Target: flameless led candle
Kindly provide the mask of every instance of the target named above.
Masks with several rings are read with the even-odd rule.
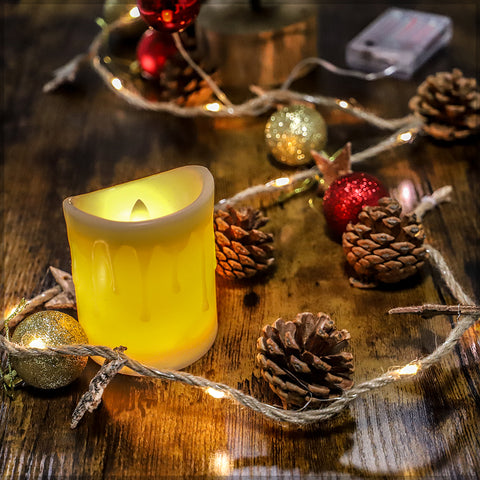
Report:
[[[199,166],[186,166],[109,188],[65,199],[63,205],[72,260],[72,273],[75,286],[79,320],[91,343],[113,347],[123,345],[128,347],[127,354],[139,361],[157,368],[178,369],[193,363],[209,349],[215,339],[217,328],[215,285],[215,249],[213,225],[213,202],[214,184],[212,175],[206,168]]]

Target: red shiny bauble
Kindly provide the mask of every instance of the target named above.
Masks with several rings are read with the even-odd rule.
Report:
[[[195,19],[199,12],[201,0],[137,0],[137,5],[142,16],[147,23],[157,30],[170,33],[181,31],[190,25]]]
[[[380,198],[388,196],[388,192],[378,179],[373,176],[368,174],[355,172],[341,176],[332,183],[325,193],[323,201],[323,208],[326,220],[329,227],[336,236],[340,237],[345,230],[348,223],[357,221],[357,218],[363,206],[370,205],[376,205]]]
[[[167,60],[178,51],[171,35],[148,29],[142,36],[137,46],[137,59],[141,68],[143,76],[150,79],[155,79],[159,78],[161,72]]]

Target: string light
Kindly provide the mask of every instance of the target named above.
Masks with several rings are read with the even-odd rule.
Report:
[[[112,86],[117,90],[121,90],[123,87],[121,80],[117,77],[114,77],[111,81]]]
[[[138,8],[138,7],[134,6],[129,12],[130,17],[135,18],[139,18],[140,16],[140,12]]]
[[[403,211],[407,212],[411,212],[415,207],[418,203],[418,196],[416,192],[415,185],[410,179],[405,179],[400,182],[396,188],[392,189],[391,193],[391,197],[395,198],[401,205]]]
[[[110,79],[112,87],[118,90],[126,90],[131,96],[123,95],[127,100],[136,105],[137,100],[144,109],[165,110],[186,116],[189,111],[192,115],[208,112],[227,112],[230,116],[236,113],[240,115],[253,114],[257,115],[264,112],[264,107],[268,108],[275,104],[277,99],[289,100],[308,99],[312,103],[319,105],[334,106],[349,110],[351,114],[382,128],[393,130],[407,126],[411,128],[411,131],[394,134],[385,141],[353,157],[357,162],[386,149],[401,143],[406,143],[414,139],[422,124],[412,126],[412,119],[408,117],[394,120],[385,120],[362,110],[354,107],[344,100],[334,99],[317,96],[308,96],[288,91],[271,91],[242,105],[236,105],[224,108],[217,102],[211,103],[199,108],[186,109],[180,110],[167,104],[151,103],[142,98],[137,98],[135,93],[130,92],[128,88],[123,87],[121,80],[103,69],[96,68],[105,80]],[[412,363],[391,372],[391,378],[395,380],[405,376],[412,376],[417,374],[421,367],[419,363]],[[230,471],[231,464],[227,454],[217,452],[213,458],[213,464],[225,469],[227,475]],[[265,186],[279,187],[288,185],[294,180],[287,177],[282,177],[266,184]],[[227,394],[215,388],[208,387],[205,392],[215,398],[222,398]],[[101,44],[100,39],[92,50],[92,61],[95,67],[95,61],[99,59],[96,54]],[[30,343],[30,347],[45,348],[44,342],[40,339],[35,339]],[[131,18],[136,18],[136,7],[130,11]],[[311,175],[313,172],[301,172],[301,175]],[[446,276],[446,269],[439,268],[443,275]],[[61,85],[61,80],[54,85]],[[423,365],[428,368],[428,363]],[[257,187],[256,192],[261,191]],[[440,361],[435,357],[436,362]],[[74,67],[78,63],[73,63]],[[364,392],[359,390],[359,394]],[[253,191],[252,186],[249,190]]]
[[[410,363],[412,364],[408,364],[401,368],[393,372],[396,375],[401,377],[402,376],[412,376],[416,374],[420,369],[420,365],[416,363]]]
[[[215,102],[213,103],[209,103],[204,106],[205,109],[210,112],[219,112],[221,108],[221,106],[219,103]]]
[[[45,84],[43,88],[43,92],[51,92],[64,83],[73,81],[81,65],[85,60],[89,60],[93,68],[108,85],[113,87],[125,101],[141,109],[159,112],[161,111],[184,117],[191,117],[205,115],[217,115],[226,117],[241,116],[255,116],[262,115],[274,106],[280,103],[299,102],[306,102],[316,105],[347,110],[350,114],[382,129],[393,130],[412,122],[411,116],[396,119],[386,120],[374,114],[353,106],[344,100],[316,95],[311,95],[292,91],[287,89],[289,85],[296,77],[296,73],[302,62],[295,67],[289,78],[280,89],[265,92],[252,85],[250,89],[259,96],[250,99],[241,104],[234,105],[208,74],[194,62],[184,48],[178,34],[174,32],[173,37],[178,50],[187,62],[207,83],[219,100],[210,104],[186,107],[177,105],[173,102],[157,101],[150,100],[144,97],[132,86],[121,84],[120,80],[115,77],[99,56],[99,51],[107,45],[109,34],[125,27],[136,21],[140,13],[136,6],[125,15],[108,25],[102,24],[102,30],[93,40],[87,53],[78,55],[62,67],[58,68],[54,73],[54,78]],[[321,65],[330,70],[334,69],[336,73],[357,76],[361,78],[372,80],[392,74],[391,68],[375,74],[366,74],[359,72],[344,71],[321,59],[311,57],[307,62]]]
[[[286,177],[280,177],[282,178],[278,178],[272,181],[267,183],[266,185],[269,186],[282,187],[287,185],[291,182],[290,178]]]
[[[264,403],[240,391],[227,386],[212,382],[207,379],[182,372],[166,371],[161,371],[133,362],[125,355],[128,366],[141,375],[180,382],[207,390],[210,387],[214,392],[223,389],[236,402],[273,420],[299,425],[306,425],[324,421],[343,411],[348,404],[360,396],[402,379],[405,376],[413,376],[421,369],[425,370],[440,362],[444,358],[451,353],[465,332],[477,322],[477,315],[468,315],[460,319],[442,344],[427,356],[375,378],[364,382],[356,386],[335,400],[325,409],[312,410],[307,412],[284,410]],[[470,305],[475,302],[466,294],[455,279],[441,254],[431,246],[427,245],[432,265],[441,273],[446,285],[461,305]],[[115,350],[102,346],[74,345],[63,345],[62,353],[80,356],[101,356],[109,359],[119,354]],[[27,358],[32,354],[37,357],[38,353],[30,352],[9,341],[8,335],[4,337],[0,335],[0,350],[22,358]],[[218,465],[228,463],[219,461]],[[24,301],[19,305],[26,305]]]
[[[8,314],[4,317],[5,319],[5,323],[6,337],[9,338],[8,331],[8,322],[22,312],[29,302],[27,302],[24,297],[19,303],[19,304],[11,308]],[[0,330],[1,332],[1,327]]]
[[[206,393],[213,397],[213,398],[220,399],[225,397],[226,395],[226,393],[222,391],[215,389],[211,387],[209,387],[206,389]]]
[[[408,132],[403,133],[398,136],[398,140],[406,143],[410,141],[411,140],[413,135],[412,134],[409,130]]]
[[[28,347],[34,348],[45,349],[47,345],[45,343],[43,339],[39,338],[34,338],[28,345]]]
[[[13,306],[13,307],[9,309],[7,313],[5,314],[5,318],[7,319],[13,316],[14,312],[16,311],[18,307],[17,306]]]
[[[241,203],[262,194],[273,193],[274,196],[283,189],[287,190],[291,189],[293,185],[301,184],[300,187],[293,192],[285,194],[281,199],[282,202],[292,197],[292,194],[302,193],[320,182],[321,182],[318,167],[313,167],[308,170],[302,170],[289,177],[281,177],[260,185],[250,186],[228,199],[222,199],[217,203],[216,208],[226,204],[233,205]],[[351,163],[354,164],[361,162],[382,152],[399,145],[401,145],[405,142],[397,140],[402,134],[409,133],[414,141],[419,129],[418,123],[401,126],[399,130],[378,144],[356,153],[351,156]],[[278,198],[276,198],[274,203],[278,203]],[[264,202],[264,206],[268,205]]]

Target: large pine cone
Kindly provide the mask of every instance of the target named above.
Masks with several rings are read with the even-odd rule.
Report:
[[[465,78],[459,69],[455,69],[451,72],[439,72],[434,75],[428,76],[424,82],[417,88],[417,94],[409,101],[409,107],[426,122],[423,128],[426,133],[437,139],[449,141],[466,137],[479,131],[480,125],[480,94],[477,88],[476,78]]]
[[[417,220],[415,213],[401,217],[402,210],[400,204],[392,198],[386,197],[379,200],[378,206],[364,206],[358,217],[359,222],[355,224],[350,223],[342,237],[342,245],[348,261],[360,278],[362,282],[350,281],[356,286],[375,286],[375,282],[394,283],[404,279],[414,274],[422,267],[427,256],[427,251],[423,245],[425,236],[422,226]]]
[[[264,379],[269,383],[271,388],[281,399],[285,410],[290,406],[304,407],[307,403],[312,407],[324,405],[325,400],[341,395],[343,391],[351,388],[353,384],[351,377],[353,370],[353,354],[342,351],[347,345],[351,335],[345,330],[337,330],[334,322],[324,313],[313,314],[306,312],[297,315],[294,321],[284,321],[281,317],[272,325],[265,326],[262,331],[262,335],[257,342],[257,361]]]
[[[257,229],[268,223],[268,218],[264,217],[260,211],[249,208],[238,210],[232,207],[227,207],[227,210],[216,210],[214,217],[214,222],[217,265],[216,270],[218,274],[231,279],[242,279],[251,277],[260,272],[267,270],[274,261],[272,241],[274,236],[270,233],[265,233]]]

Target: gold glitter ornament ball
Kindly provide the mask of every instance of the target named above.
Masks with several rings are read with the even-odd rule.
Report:
[[[327,129],[326,124],[323,118],[315,109],[300,105],[291,105],[283,108],[272,115],[266,125],[265,132],[265,140],[271,152],[278,161],[287,165],[294,166],[299,166],[307,164],[311,161],[311,150],[322,150],[326,144],[327,140]]]
[[[44,348],[48,346],[53,346],[75,344],[87,344],[88,340],[84,331],[78,322],[71,316],[58,311],[42,311],[31,315],[22,321],[16,328],[12,337],[12,341],[21,345],[29,347]],[[23,358],[12,356],[11,361],[13,367],[24,381],[31,386],[43,389],[54,389],[67,385],[80,376],[89,358],[70,355],[49,356]]]

